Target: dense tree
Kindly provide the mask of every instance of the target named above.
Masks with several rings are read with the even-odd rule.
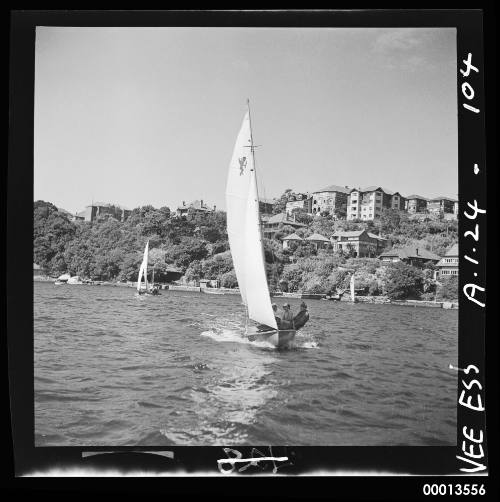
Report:
[[[48,202],[36,201],[34,205],[34,261],[48,270],[52,276],[68,273],[90,279],[136,281],[145,242],[149,240],[150,279],[153,266],[156,281],[166,281],[168,268],[174,266],[184,271],[186,281],[196,282],[202,279],[219,279],[224,287],[233,287],[237,285],[226,229],[226,214],[222,211],[194,214],[186,219],[172,216],[168,207],[156,209],[151,205],[133,209],[129,218],[123,223],[109,216],[97,222],[69,221],[67,214]],[[403,264],[385,266],[373,258],[354,258],[350,252],[335,252],[331,249],[317,249],[313,244],[303,241],[284,250],[281,237],[295,232],[304,238],[316,232],[328,237],[338,230],[357,230],[382,231],[388,242],[428,249],[441,256],[458,240],[458,225],[456,221],[431,220],[424,222],[409,219],[407,215],[394,211],[385,211],[382,220],[376,222],[336,220],[329,215],[311,217],[300,210],[294,210],[297,219],[301,219],[306,226],[296,229],[288,225],[282,225],[273,239],[264,239],[264,253],[268,282],[271,290],[335,293],[348,288],[350,277],[354,272],[356,289],[365,289],[369,294],[386,294],[393,298],[432,298],[436,293],[435,268],[431,263],[419,268]],[[437,296],[444,299],[454,299],[457,294],[456,278],[451,278],[438,285]],[[281,198],[281,203],[285,202],[292,190],[287,190]]]
[[[64,255],[66,247],[74,237],[76,230],[74,223],[70,221],[65,213],[59,211],[53,204],[42,201],[35,201],[34,206],[34,261],[54,275],[58,275],[66,271],[67,267]]]
[[[311,214],[307,213],[307,211],[303,208],[294,208],[291,212],[295,219],[298,223],[302,223],[307,225],[311,224],[314,218]]]
[[[234,270],[230,270],[222,275],[220,279],[221,282],[221,286],[227,288],[234,288],[238,287],[238,284],[236,276]]]
[[[220,253],[206,259],[201,262],[202,266],[202,273],[204,278],[209,279],[221,279],[222,275],[232,270],[233,270],[233,266],[232,257],[230,252],[223,252],[225,253]]]
[[[179,243],[168,247],[165,256],[167,263],[172,263],[176,266],[184,270],[186,270],[190,263],[195,260],[200,260],[208,256],[208,250],[205,242],[194,237],[183,237]]]
[[[458,301],[458,285],[459,285],[457,276],[450,276],[439,280],[440,284],[437,289],[437,300],[454,301]]]
[[[402,221],[407,221],[407,213],[403,211],[395,210],[397,209],[383,208],[380,217],[377,222],[377,226],[383,234],[391,233],[398,229]]]
[[[387,296],[391,299],[395,300],[409,298],[418,299],[423,291],[423,275],[422,271],[414,267],[401,262],[397,262],[388,267],[387,274],[387,281],[385,287]]]

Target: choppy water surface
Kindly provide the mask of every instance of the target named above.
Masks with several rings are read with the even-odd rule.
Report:
[[[248,343],[241,337],[245,325],[240,296],[166,291],[160,296],[137,297],[132,288],[34,283],[35,437],[36,445],[277,445],[454,445],[456,441],[456,373],[448,370],[448,364],[457,362],[458,312],[439,309],[308,300],[311,320],[297,336],[295,350],[277,351],[264,343]],[[300,302],[291,299],[292,309],[296,311]]]

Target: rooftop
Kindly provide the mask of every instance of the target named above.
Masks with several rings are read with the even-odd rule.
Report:
[[[393,195],[395,192],[389,190],[385,188],[378,186],[369,186],[361,190],[361,192],[365,192],[382,191],[389,195]]]
[[[313,193],[324,192],[339,192],[343,193],[348,194],[350,193],[352,189],[346,186],[331,185],[329,186],[324,188],[317,191]]]
[[[405,197],[407,199],[419,199],[427,201],[429,200],[428,198],[418,195],[413,194]]]
[[[262,218],[265,222],[267,224],[271,224],[282,223],[289,224],[295,226],[300,226],[302,227],[307,225],[294,221],[295,220],[289,218],[286,213],[279,213],[266,218]]]
[[[446,200],[454,202],[457,202],[457,200],[449,197],[443,196],[438,196],[431,199],[427,199],[430,201],[435,201]]]
[[[302,241],[303,239],[295,233],[293,233],[287,236],[282,238],[283,241],[288,240],[298,240]]]
[[[329,239],[320,234],[316,233],[306,238],[306,240],[313,241],[319,241],[326,242],[330,242]]]
[[[186,204],[184,202],[182,206],[178,206],[178,209],[187,209],[191,208],[203,211],[213,211],[213,208],[206,205],[203,200],[196,200]]]
[[[355,231],[337,231],[331,236],[334,237],[356,237],[362,234],[366,230],[357,230]]]
[[[422,247],[410,246],[409,247],[399,248],[394,248],[379,255],[379,258],[384,257],[392,257],[396,256],[401,259],[405,259],[418,258],[435,261],[439,261],[441,257],[429,251]]]

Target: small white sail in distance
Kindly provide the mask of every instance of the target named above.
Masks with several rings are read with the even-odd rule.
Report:
[[[147,270],[148,264],[149,244],[149,240],[148,240],[145,247],[143,258],[140,268],[138,277],[137,286],[137,291],[140,291],[141,287],[142,276],[144,275],[144,280],[146,289],[147,291]]]
[[[355,299],[355,287],[354,272],[351,276],[350,283],[350,289],[351,299],[354,303]]]
[[[277,326],[271,303],[266,274],[260,220],[258,194],[253,152],[251,147],[253,146],[249,111],[247,111],[237,138],[229,168],[226,191],[227,225],[228,237],[234,266],[243,303],[247,306],[249,318],[259,323],[264,324],[276,330]]]

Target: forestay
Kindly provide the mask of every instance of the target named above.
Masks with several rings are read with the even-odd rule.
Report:
[[[259,323],[278,329],[272,308],[266,275],[262,237],[261,233],[258,195],[252,143],[251,129],[249,112],[247,111],[237,138],[229,169],[226,190],[227,224],[228,236],[236,275],[243,302],[247,306],[249,318]]]

